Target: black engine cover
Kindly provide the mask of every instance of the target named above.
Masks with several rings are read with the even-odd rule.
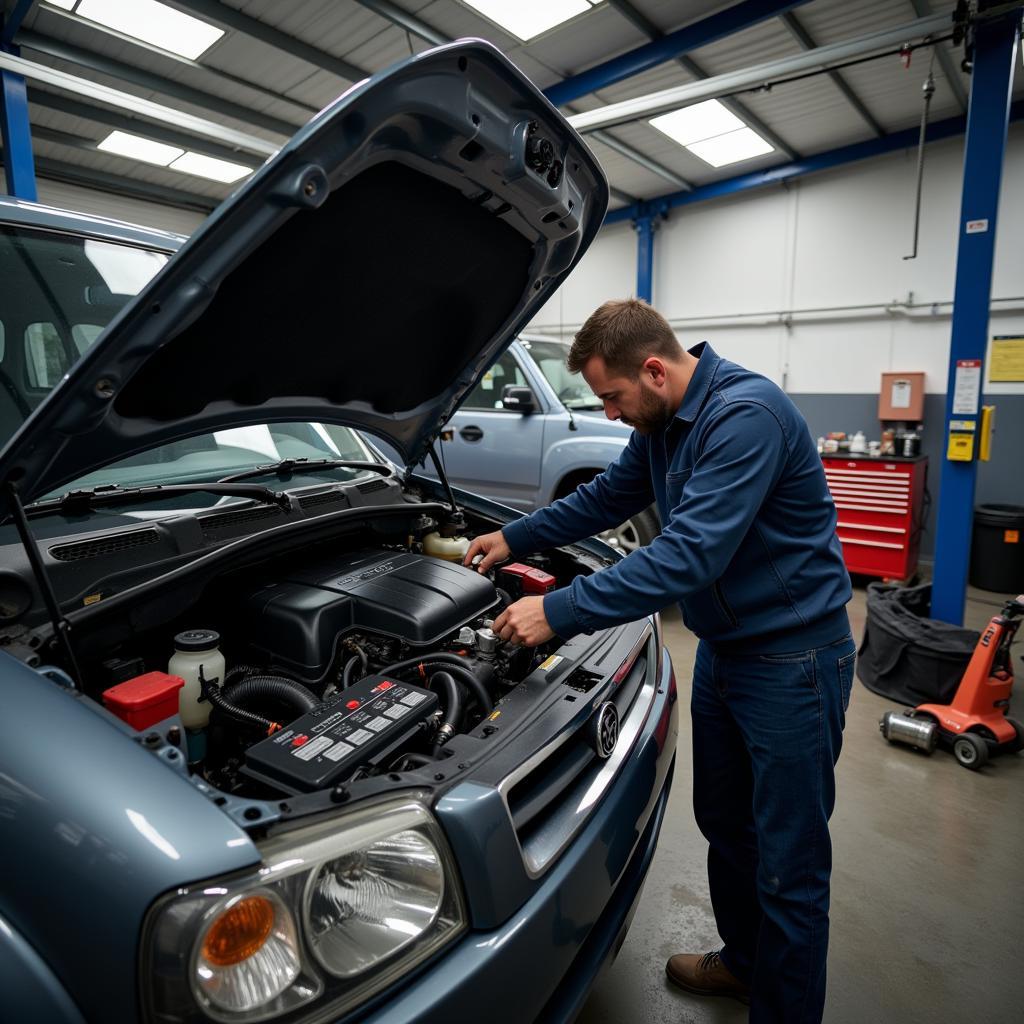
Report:
[[[247,600],[246,627],[250,643],[256,650],[265,652],[268,662],[307,679],[320,678],[329,666],[338,636],[350,631],[384,634],[417,646],[433,645],[494,606],[498,599],[492,582],[477,572],[442,560],[406,552],[364,551],[293,573],[285,580],[261,588]]]

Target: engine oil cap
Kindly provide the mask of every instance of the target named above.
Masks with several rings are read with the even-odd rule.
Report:
[[[220,634],[213,630],[201,629],[185,630],[175,635],[173,643],[176,650],[184,652],[191,652],[206,651],[216,648],[220,642]]]

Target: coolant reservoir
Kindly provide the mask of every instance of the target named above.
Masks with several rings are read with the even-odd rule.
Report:
[[[439,532],[435,531],[425,535],[422,541],[424,554],[454,562],[462,563],[470,547],[470,542],[468,538],[462,536],[444,537]]]
[[[221,636],[213,630],[196,629],[182,632],[174,637],[175,652],[168,663],[168,673],[184,679],[184,686],[179,692],[179,714],[187,729],[201,729],[207,725],[211,710],[209,702],[198,703],[202,692],[199,676],[201,666],[205,680],[223,683],[225,671],[225,660],[218,648]]]

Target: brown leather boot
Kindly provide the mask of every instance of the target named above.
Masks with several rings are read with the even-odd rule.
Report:
[[[721,960],[717,950],[703,955],[693,954],[678,954],[671,957],[666,964],[666,972],[669,980],[686,991],[699,995],[720,996],[730,996],[746,1004],[750,1003],[750,989],[733,975]]]

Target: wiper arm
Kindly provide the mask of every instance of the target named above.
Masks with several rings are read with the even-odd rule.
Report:
[[[104,506],[130,503],[137,504],[163,500],[170,496],[203,493],[224,496],[248,498],[270,504],[275,504],[287,510],[290,506],[290,500],[287,494],[254,484],[227,483],[219,481],[211,483],[142,486],[138,487],[122,487],[118,485],[105,485],[90,489],[72,490],[57,498],[36,502],[24,509],[30,517],[58,512],[75,515]]]
[[[220,478],[218,483],[228,483],[252,478],[272,473],[285,478],[295,474],[309,472],[327,468],[337,468],[360,469],[374,471],[390,477],[393,473],[390,467],[376,462],[333,459],[286,458],[279,461],[254,467],[248,470]]]

